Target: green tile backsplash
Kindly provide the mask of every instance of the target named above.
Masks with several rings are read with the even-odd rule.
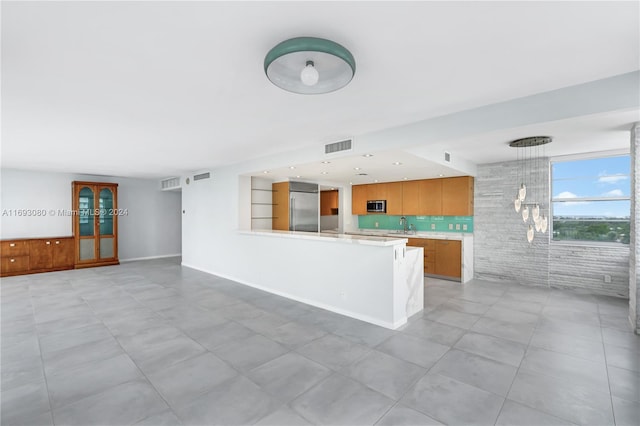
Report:
[[[408,224],[413,224],[417,231],[446,232],[460,232],[473,233],[473,216],[405,216],[407,220]],[[379,214],[372,214],[370,215],[362,215],[358,216],[358,227],[361,229],[377,229],[402,230],[402,226],[399,219],[403,216],[394,216]],[[463,228],[466,224],[466,229]]]

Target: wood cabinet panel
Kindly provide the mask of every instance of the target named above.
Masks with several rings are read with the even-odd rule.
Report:
[[[403,215],[403,182],[391,182],[386,184],[387,215]]]
[[[4,257],[13,256],[13,257],[18,256],[29,255],[29,246],[28,241],[24,240],[20,241],[21,240],[1,241],[0,244],[0,256]]]
[[[454,240],[436,240],[435,245],[435,274],[440,275],[457,278],[461,278],[461,242]]]
[[[403,205],[403,215],[420,215],[420,181],[407,181],[402,183]]]
[[[289,182],[280,182],[272,184],[273,195],[272,198],[273,205],[272,210],[273,214],[272,225],[272,229],[277,230],[289,230]]]
[[[61,238],[52,240],[53,252],[53,268],[71,268],[74,266],[75,258],[75,249],[74,240],[71,238]]]
[[[366,203],[368,199],[368,185],[356,185],[352,187],[352,214],[357,215],[366,215],[367,213]]]
[[[387,200],[387,183],[379,183],[377,184],[371,184],[367,185],[367,200]]]
[[[320,196],[320,216],[336,215],[338,211],[338,190],[331,190],[329,191],[321,191]]]
[[[457,177],[442,179],[442,215],[451,216],[472,216],[474,211],[473,207],[474,193],[474,179],[470,176]]]
[[[419,195],[420,215],[429,216],[437,216],[442,215],[442,195],[443,179],[428,179],[419,181]]]
[[[35,240],[29,241],[29,270],[50,269],[53,267],[53,249],[51,244],[51,240],[47,239]]]
[[[28,271],[29,267],[29,256],[8,256],[1,258],[0,263],[2,276],[19,274]]]

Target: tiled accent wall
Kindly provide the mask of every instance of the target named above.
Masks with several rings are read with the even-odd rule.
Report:
[[[472,233],[474,230],[474,220],[473,216],[406,216],[407,222],[415,226],[417,231],[430,232],[443,232]],[[358,227],[361,229],[374,229],[397,230],[402,230],[403,226],[399,223],[402,216],[375,214],[363,215],[358,216]]]
[[[637,225],[640,218],[640,177],[637,172],[640,168],[640,159],[638,150],[640,147],[640,123],[635,123],[631,130],[630,150],[631,152],[631,207],[630,248],[629,275],[628,287],[629,293],[630,315],[629,317],[636,334],[640,334],[640,287],[639,283],[640,275],[640,243],[639,238],[640,229]]]
[[[588,246],[557,244],[550,243],[550,231],[545,234],[536,233],[532,244],[527,243],[526,226],[512,206],[516,193],[519,167],[517,161],[479,165],[475,182],[474,251],[475,277],[482,279],[508,281],[529,285],[584,289],[591,293],[622,297],[629,297],[629,249],[625,247]],[[533,163],[527,166],[533,175],[528,184],[528,193],[539,193],[548,210],[550,166],[548,159],[536,169]],[[612,276],[611,283],[604,283],[604,274]]]

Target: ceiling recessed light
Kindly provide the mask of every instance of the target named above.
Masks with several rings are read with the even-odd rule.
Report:
[[[365,154],[362,156],[368,158],[373,156],[373,154]]]
[[[443,177],[445,175],[443,174],[439,174],[439,177]]]
[[[267,174],[271,172],[267,170],[266,170],[262,172],[265,174]]]
[[[353,182],[350,182],[350,185],[353,185]]]
[[[358,167],[354,167],[354,170],[358,171],[359,170],[362,168]]]
[[[325,175],[329,173],[325,171],[323,171],[322,170],[321,174]]]
[[[376,178],[376,180],[374,180],[374,183],[378,183],[379,182]]]
[[[297,175],[296,178],[301,178],[301,176],[299,175]]]
[[[331,190],[335,190],[334,186],[333,188],[332,186]]]
[[[322,164],[330,164],[330,161],[322,161]]]
[[[394,162],[391,164],[396,165],[402,165],[402,163],[400,162]]]
[[[404,177],[403,180],[408,180],[408,177]]]
[[[297,168],[294,166],[290,166],[289,169],[293,170],[293,169]]]

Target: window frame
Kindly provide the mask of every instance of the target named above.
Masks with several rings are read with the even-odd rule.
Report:
[[[631,156],[630,150],[622,149],[580,154],[550,157],[549,162],[549,214],[550,218],[549,229],[549,244],[596,247],[600,246],[609,247],[629,248],[631,244],[624,244],[615,242],[588,240],[555,240],[553,236],[555,222],[554,217],[554,202],[579,202],[583,201],[588,202],[611,201],[627,201],[631,202],[631,187],[628,197],[603,197],[553,198],[553,185],[554,181],[553,174],[553,164],[555,163],[597,159],[611,157]],[[633,166],[631,163],[629,173],[629,185],[631,186],[631,177],[633,173]],[[629,211],[629,222],[632,220],[631,215],[631,211]]]

